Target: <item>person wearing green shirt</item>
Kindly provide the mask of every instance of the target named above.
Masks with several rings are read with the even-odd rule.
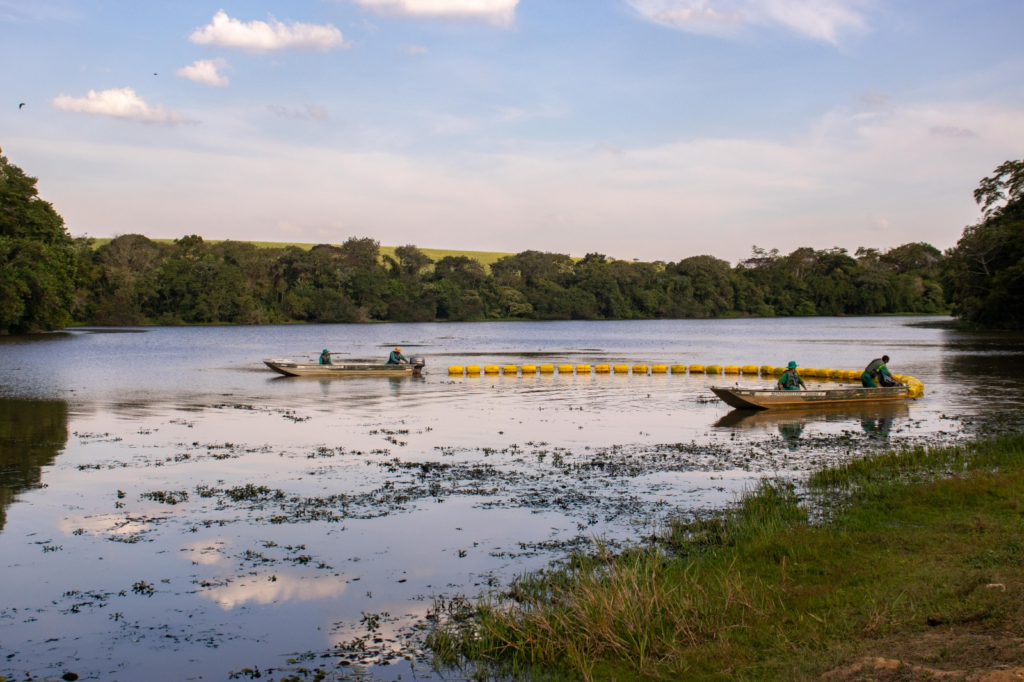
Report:
[[[319,358],[319,365],[332,365],[331,353],[326,349],[324,349],[321,354]]]
[[[786,370],[780,377],[777,383],[777,390],[806,390],[806,386],[804,382],[797,372],[797,363],[794,361],[790,361]]]
[[[868,388],[877,388],[881,386],[890,386],[903,385],[894,379],[886,366],[890,359],[888,355],[883,355],[882,358],[872,360],[865,370],[861,377],[863,387]]]
[[[409,362],[407,358],[402,354],[400,347],[396,347],[390,354],[388,359],[387,364],[391,365],[396,364],[405,364]]]

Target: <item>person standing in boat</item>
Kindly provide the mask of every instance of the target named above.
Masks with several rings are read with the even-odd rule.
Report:
[[[879,359],[874,359],[867,367],[861,377],[863,387],[867,388],[890,387],[904,384],[894,379],[886,366],[890,359],[888,355],[884,355]]]
[[[319,358],[319,365],[333,365],[331,354],[327,349],[324,349],[321,354]]]
[[[400,364],[406,364],[410,361],[403,355],[400,347],[396,347],[390,354],[388,359],[387,364],[391,365]]]
[[[786,370],[780,377],[777,383],[777,390],[806,390],[806,386],[804,382],[797,372],[797,363],[794,361],[790,361]]]

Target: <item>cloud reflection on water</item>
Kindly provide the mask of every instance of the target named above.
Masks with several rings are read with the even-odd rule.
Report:
[[[284,602],[303,602],[340,597],[346,590],[348,586],[344,580],[333,576],[325,577],[301,577],[275,571],[272,581],[269,575],[247,576],[229,584],[201,591],[200,596],[214,602],[224,610],[232,610],[248,603],[259,604],[268,604]]]

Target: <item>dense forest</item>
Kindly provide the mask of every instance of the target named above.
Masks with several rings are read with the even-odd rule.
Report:
[[[123,235],[101,245],[87,238],[72,239],[52,206],[38,197],[33,179],[0,156],[0,333],[60,328],[69,322],[100,325],[406,321],[516,319],[626,319],[838,315],[945,312],[951,308],[963,319],[981,324],[1019,328],[1024,255],[1021,236],[1021,162],[1006,162],[974,195],[987,212],[984,222],[967,228],[958,246],[944,254],[927,243],[911,243],[891,249],[799,249],[787,254],[754,247],[750,256],[735,265],[705,254],[666,262],[623,261],[593,252],[581,258],[532,250],[500,258],[488,268],[468,256],[447,256],[434,261],[414,245],[395,248],[394,255],[382,255],[377,241],[355,237],[338,246],[262,248],[246,242],[208,242],[193,234],[166,244],[138,234]]]
[[[488,269],[466,256],[447,256],[434,262],[413,245],[396,248],[394,257],[381,255],[377,241],[355,237],[338,246],[259,248],[244,242],[205,243],[199,236],[187,236],[166,245],[139,235],[123,235],[95,249],[88,241],[78,241],[80,269],[72,316],[78,321],[104,325],[207,323],[346,322],[511,319],[632,319],[746,316],[870,314],[904,312],[940,312],[947,309],[939,279],[942,253],[927,244],[908,244],[886,252],[860,248],[854,256],[841,249],[818,250],[803,248],[786,255],[755,248],[751,257],[735,266],[711,256],[695,256],[675,262],[617,261],[593,252],[578,260],[562,254],[527,251],[500,259]]]

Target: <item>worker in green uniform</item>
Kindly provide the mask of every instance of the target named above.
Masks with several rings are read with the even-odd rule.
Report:
[[[863,387],[868,388],[877,388],[881,386],[890,386],[903,385],[902,383],[893,378],[886,365],[890,359],[888,355],[883,355],[882,358],[872,360],[865,370],[861,377]]]
[[[388,359],[387,364],[404,364],[408,363],[408,359],[402,354],[400,347],[396,347],[390,354]]]
[[[786,370],[780,377],[777,383],[777,390],[806,390],[806,386],[804,382],[797,372],[797,363],[794,361],[790,361]]]
[[[321,354],[319,358],[319,365],[332,365],[331,353],[326,349],[324,349]]]

